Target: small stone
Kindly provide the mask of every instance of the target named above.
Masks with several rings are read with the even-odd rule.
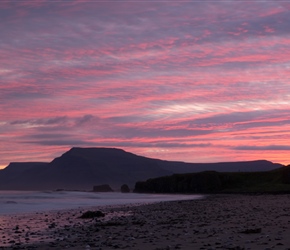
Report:
[[[253,229],[247,229],[243,231],[239,232],[241,233],[246,234],[254,234],[261,233],[262,229],[260,228],[257,228]]]
[[[95,218],[103,217],[106,215],[103,212],[99,211],[88,211],[84,213],[78,218],[84,219],[88,219]]]

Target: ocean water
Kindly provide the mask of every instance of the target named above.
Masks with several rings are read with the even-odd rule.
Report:
[[[120,193],[116,192],[108,193],[79,192],[71,191],[53,191],[49,192],[35,191],[0,191],[0,215],[8,215],[38,212],[78,208],[96,206],[119,205],[139,203],[149,203],[161,201],[190,200],[203,198],[203,195],[184,195],[148,194],[126,193]]]

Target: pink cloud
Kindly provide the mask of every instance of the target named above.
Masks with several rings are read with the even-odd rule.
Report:
[[[5,142],[0,151],[0,166],[15,160],[46,160],[73,146],[117,146],[141,154],[159,158],[197,162],[257,159],[263,158],[283,162],[287,162],[286,147],[289,136],[289,51],[289,17],[286,3],[269,2],[265,3],[213,2],[131,3],[121,2],[116,4],[73,1],[56,4],[49,1],[22,2],[1,3],[0,22],[3,35],[0,47],[0,123],[1,141]],[[209,156],[208,151],[215,152]]]

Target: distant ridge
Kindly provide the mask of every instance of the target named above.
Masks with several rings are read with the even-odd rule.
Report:
[[[169,161],[154,159],[136,155],[117,148],[82,148],[74,147],[59,157],[53,159],[50,163],[36,162],[11,163],[4,169],[0,171],[0,189],[5,190],[43,190],[62,189],[85,190],[91,190],[94,185],[108,184],[115,189],[119,189],[122,184],[127,184],[132,188],[137,181],[143,181],[152,178],[170,175],[176,173],[189,173],[209,170],[225,172],[237,172],[266,171],[276,169],[282,167],[283,165],[270,162],[264,160],[254,161],[216,163],[189,163],[174,161]]]

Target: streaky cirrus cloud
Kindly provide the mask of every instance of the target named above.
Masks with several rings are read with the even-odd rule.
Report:
[[[162,159],[201,162],[265,159],[289,164],[290,106],[290,37],[289,33],[290,5],[284,1],[250,2],[238,1],[166,2],[136,1],[56,1],[36,0],[32,1],[4,1],[0,3],[0,27],[1,31],[0,46],[0,165],[4,166],[13,161],[48,161],[73,146],[95,146],[120,147],[138,154]]]

